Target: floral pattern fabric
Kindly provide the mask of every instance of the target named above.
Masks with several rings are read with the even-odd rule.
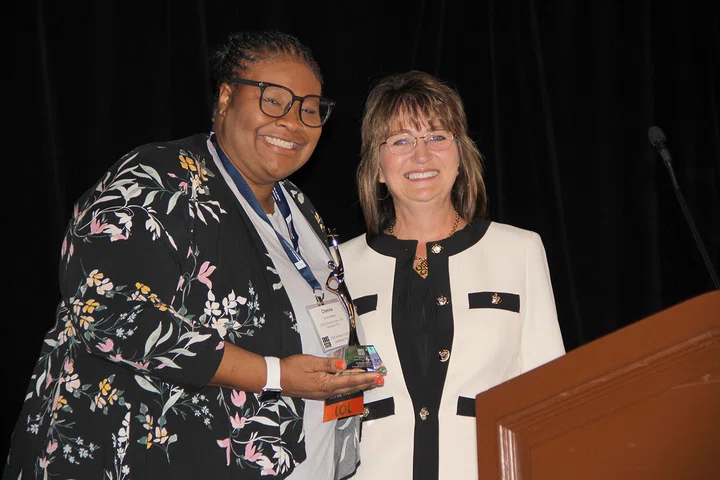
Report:
[[[123,157],[77,202],[62,245],[60,272],[61,298],[55,324],[46,335],[13,436],[3,478],[94,478],[117,479],[146,478],[258,478],[267,476],[286,477],[305,456],[303,425],[304,403],[299,399],[284,397],[277,403],[260,403],[257,394],[207,385],[221,362],[224,340],[259,354],[283,357],[301,352],[301,343],[292,307],[264,245],[213,161],[205,134],[177,141],[142,146]],[[295,186],[285,180],[284,187],[323,240],[324,226],[314,209]]]

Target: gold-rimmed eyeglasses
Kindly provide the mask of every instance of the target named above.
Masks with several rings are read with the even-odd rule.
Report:
[[[455,134],[447,130],[435,130],[418,137],[415,137],[406,132],[396,134],[389,137],[381,145],[387,145],[388,150],[393,154],[398,155],[402,155],[407,154],[413,151],[417,144],[417,139],[423,139],[428,149],[435,151],[440,151],[448,149],[455,139]]]
[[[255,86],[260,88],[259,106],[262,112],[266,115],[275,118],[281,118],[289,112],[295,101],[300,102],[300,119],[303,124],[312,128],[319,128],[326,123],[334,106],[335,102],[325,97],[317,95],[307,95],[303,97],[297,96],[288,88],[281,85],[239,78],[235,78],[228,81],[228,83]]]

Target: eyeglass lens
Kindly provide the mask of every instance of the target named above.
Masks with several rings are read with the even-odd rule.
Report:
[[[293,94],[285,88],[274,86],[267,86],[264,90],[261,102],[262,111],[267,115],[274,117],[281,117],[287,113],[292,106],[293,98]],[[315,96],[306,96],[302,101],[300,108],[300,117],[303,123],[309,126],[315,127],[320,126],[326,121],[329,116],[331,106],[329,101],[323,97]]]
[[[402,133],[389,137],[386,142],[389,149],[393,154],[404,154],[409,153],[415,148],[418,138],[423,139],[429,149],[437,151],[447,149],[452,143],[454,136],[452,133],[446,130],[440,130],[429,132],[422,136],[417,138],[407,133]]]

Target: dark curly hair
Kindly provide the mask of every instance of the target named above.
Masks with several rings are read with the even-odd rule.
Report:
[[[271,60],[281,56],[288,55],[304,61],[322,85],[323,81],[320,68],[309,47],[305,45],[295,36],[275,30],[266,30],[264,31],[252,31],[231,33],[226,42],[214,48],[210,56],[210,62],[214,83],[214,97],[213,120],[215,116],[219,91],[221,85],[240,75],[247,69],[249,65]]]

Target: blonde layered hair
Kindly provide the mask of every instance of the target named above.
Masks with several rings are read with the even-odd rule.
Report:
[[[483,156],[468,135],[467,120],[461,98],[455,90],[428,73],[416,71],[386,76],[373,87],[367,99],[361,127],[361,161],[357,171],[359,197],[368,232],[375,234],[394,223],[395,211],[391,195],[379,182],[381,144],[391,135],[405,127],[401,122],[409,120],[414,128],[420,129],[427,124],[433,129],[445,128],[455,134],[459,156],[459,173],[452,188],[451,201],[458,214],[468,223],[487,216],[487,195],[483,177]]]

